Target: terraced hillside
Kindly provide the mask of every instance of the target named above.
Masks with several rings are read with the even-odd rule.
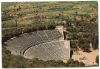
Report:
[[[14,37],[7,41],[6,44],[7,45],[6,48],[11,51],[12,54],[17,55],[21,55],[25,57],[30,59],[37,58],[44,60],[54,60],[52,59],[57,60],[65,60],[63,59],[68,58],[69,60],[70,56],[70,49],[69,51],[70,47],[70,43],[69,45],[70,42],[67,41],[66,45],[65,42],[66,41],[59,39],[64,36],[57,30],[44,30],[42,31],[38,31],[29,33],[25,33],[21,35],[18,37]]]
[[[7,43],[6,44],[8,45],[8,47],[14,48],[15,47],[15,49],[13,49],[15,53],[16,51],[20,53],[16,53],[17,54],[19,55],[20,54],[21,54],[20,51],[22,51],[25,47],[29,46],[30,47],[30,46],[34,46],[35,45],[50,41],[50,40],[59,39],[59,37],[61,37],[60,33],[54,30],[51,31],[45,30],[45,31],[37,31],[37,32],[33,32],[28,34],[28,33],[25,33],[21,35],[18,37],[13,38],[7,41]],[[43,34],[41,35],[41,34]],[[54,34],[55,33],[55,34]],[[57,35],[58,34],[58,35]],[[11,49],[12,50],[12,49]],[[16,49],[16,50],[15,50]]]

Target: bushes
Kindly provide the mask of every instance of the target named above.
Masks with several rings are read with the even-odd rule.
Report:
[[[84,67],[86,65],[82,62],[74,61],[73,59],[69,59],[67,63],[66,62],[66,67]]]
[[[98,45],[99,41],[98,43],[99,39],[98,41],[98,36],[95,36],[95,34],[92,38],[92,45],[93,49],[98,49],[99,46]]]
[[[4,29],[2,32],[2,36],[3,34],[2,39],[2,43],[15,36],[19,36],[22,32],[22,29],[14,28],[10,29]]]
[[[55,26],[53,25],[48,25],[48,29],[55,29]]]
[[[99,56],[97,56],[96,58],[96,62],[99,66]]]

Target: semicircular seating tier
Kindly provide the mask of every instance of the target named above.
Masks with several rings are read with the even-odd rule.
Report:
[[[61,60],[63,58],[68,56],[68,51],[70,50],[66,50],[69,48],[65,48],[64,41],[65,40],[60,41],[59,39],[63,36],[58,30],[44,30],[40,31],[37,31],[29,33],[25,33],[21,35],[18,37],[11,38],[11,39],[6,42],[7,48],[7,49],[11,51],[12,54],[17,55],[21,55],[27,58],[31,59],[35,58],[39,58],[43,60],[47,60],[51,59],[52,61],[52,59]],[[56,58],[57,57],[59,58]]]
[[[41,44],[34,46],[31,47],[27,49],[24,53],[24,57],[31,59],[35,58],[36,57],[45,61],[48,60],[63,60],[69,58],[70,58],[70,52],[69,47],[65,47],[67,46],[63,44],[66,44],[64,42],[66,41],[61,40],[63,41],[54,41]],[[32,55],[33,54],[35,55]]]

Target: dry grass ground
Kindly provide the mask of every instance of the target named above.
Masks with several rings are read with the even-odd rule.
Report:
[[[85,63],[86,67],[87,66],[97,65],[96,61],[96,57],[98,54],[99,50],[97,48],[96,50],[92,50],[92,52],[86,53],[88,52],[84,52],[80,50],[81,51],[74,52],[73,56],[72,54],[72,59],[77,60],[81,62]]]

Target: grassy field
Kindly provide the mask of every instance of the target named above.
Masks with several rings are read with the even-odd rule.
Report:
[[[20,28],[21,30],[21,27],[27,27],[25,28],[39,25],[50,25],[54,24],[55,25],[64,24],[64,20],[67,23],[73,21],[73,19],[75,23],[75,18],[79,18],[77,19],[83,18],[80,16],[84,16],[86,22],[87,22],[91,19],[95,17],[89,17],[93,15],[96,16],[98,15],[98,8],[97,10],[98,5],[97,2],[93,1],[95,2],[83,2],[79,1],[81,2],[13,2],[5,3],[7,2],[3,3],[2,1],[2,7],[1,5],[2,13],[2,26],[3,30],[2,28],[3,33],[2,33],[5,37],[5,34],[12,33],[11,29],[12,31],[13,29],[16,33],[16,29],[14,30],[13,28]],[[10,30],[9,31],[9,32],[6,31]],[[4,32],[5,31],[7,32]]]
[[[65,17],[73,17],[76,13],[77,11],[77,14],[88,14],[88,15],[92,13],[97,14],[97,2],[45,2],[41,3],[37,2],[31,3],[33,2],[29,3],[31,2],[20,3],[16,2],[17,3],[2,3],[2,27],[4,28],[9,27],[13,27],[14,24],[15,26],[17,21],[18,25],[24,26],[23,25],[23,24],[25,25],[30,24],[34,25],[35,21],[36,22],[34,19],[37,15],[38,20],[37,21],[40,19],[44,21],[45,23],[49,23],[46,21],[50,20],[52,21],[52,19],[53,19],[58,16],[59,16],[59,14],[63,15]],[[58,19],[59,21],[59,17],[54,20],[59,22]],[[60,21],[62,21],[61,18]]]

